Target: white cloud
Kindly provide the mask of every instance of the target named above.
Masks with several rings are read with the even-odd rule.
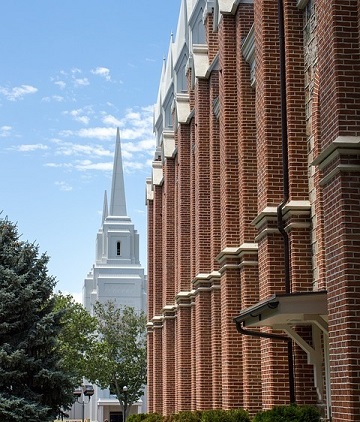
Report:
[[[108,68],[102,67],[98,67],[95,69],[91,70],[91,73],[98,75],[102,77],[106,80],[109,81],[111,80],[110,71]]]
[[[153,106],[129,109],[123,118],[118,118],[113,115],[102,112],[101,117],[104,126],[88,127],[76,130],[64,130],[60,132],[57,138],[51,140],[54,146],[55,155],[64,157],[67,162],[60,164],[55,161],[46,165],[49,167],[61,167],[81,172],[88,175],[91,171],[112,171],[116,132],[116,126],[120,127],[120,133],[122,144],[123,165],[126,172],[130,173],[140,171],[147,171],[151,166],[152,157],[155,147],[155,138],[153,132]],[[78,120],[95,112],[92,106],[70,110],[63,113],[74,119]],[[106,140],[106,144],[101,143]]]
[[[77,86],[86,86],[90,84],[89,80],[87,79],[89,78],[74,78],[74,85]]]
[[[55,185],[58,186],[61,191],[71,191],[73,188],[65,182],[63,181],[59,182],[55,182]]]
[[[15,101],[23,99],[24,96],[27,95],[37,93],[38,89],[30,85],[22,85],[20,86],[11,88],[1,87],[0,88],[0,94],[2,94],[10,101]]]
[[[112,171],[113,167],[113,161],[108,162],[94,163],[92,161],[88,160],[84,160],[76,163],[74,166],[77,170],[83,171],[92,170],[108,171]]]
[[[49,102],[53,101],[58,102],[62,102],[64,101],[64,97],[56,95],[53,95],[51,96],[44,97],[40,100],[43,102]]]
[[[112,128],[106,127],[96,127],[92,128],[82,129],[77,132],[77,135],[82,138],[92,138],[96,139],[105,140],[114,139],[116,135],[116,131]]]
[[[56,154],[61,155],[67,156],[80,155],[89,155],[93,157],[111,157],[113,156],[112,152],[103,148],[103,146],[97,146],[85,145],[68,142],[56,142],[57,146],[56,147]]]
[[[72,168],[73,166],[72,164],[68,163],[58,163],[51,162],[44,164],[45,167],[56,168]]]
[[[121,121],[112,115],[106,115],[102,120],[104,124],[110,125],[113,126],[120,126],[122,125]]]
[[[40,150],[48,150],[48,146],[47,146],[43,144],[25,144],[21,145],[13,147],[13,149],[18,151],[21,152],[30,152]]]
[[[66,82],[65,82],[61,80],[57,81],[53,83],[58,86],[61,90],[65,89],[66,85]]]
[[[88,107],[84,109],[76,109],[69,111],[62,112],[64,113],[62,114],[69,115],[73,118],[73,120],[77,121],[86,125],[89,124],[90,120],[90,117],[86,114],[91,114],[92,112],[91,108],[89,107]]]
[[[6,137],[10,136],[11,130],[12,132],[12,127],[10,126],[3,126],[1,127],[0,128],[0,137]]]
[[[144,168],[144,163],[140,162],[133,161],[131,162],[125,163],[124,166],[128,171],[129,169],[131,173],[132,170],[139,170]]]

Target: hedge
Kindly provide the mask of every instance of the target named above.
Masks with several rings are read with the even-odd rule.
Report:
[[[292,405],[288,406],[277,406],[270,410],[259,412],[252,420],[247,412],[243,409],[229,410],[221,410],[221,409],[191,412],[189,411],[184,411],[165,417],[157,413],[141,414],[131,415],[127,418],[127,422],[321,422],[320,414],[317,408],[313,406],[303,406]]]
[[[276,406],[270,410],[264,411],[257,414],[253,420],[253,422],[320,422],[321,418],[318,409],[313,406],[303,406],[292,405],[288,406]]]

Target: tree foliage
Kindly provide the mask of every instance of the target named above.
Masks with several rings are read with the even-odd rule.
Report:
[[[61,322],[63,327],[59,335],[59,349],[62,356],[66,372],[72,376],[74,386],[79,386],[82,382],[84,375],[86,374],[87,362],[93,354],[92,350],[97,339],[96,328],[97,330],[97,320],[89,314],[82,304],[76,302],[71,295],[64,295],[59,291],[55,296],[55,309],[62,312]]]
[[[94,356],[88,362],[88,370],[86,376],[90,381],[97,384],[102,388],[108,388],[115,394],[122,406],[125,414],[132,404],[139,400],[143,393],[143,389],[146,383],[146,315],[142,312],[136,312],[134,308],[126,306],[118,308],[112,301],[105,304],[97,303],[94,308],[94,314],[98,321],[98,329],[99,339],[92,351]],[[127,387],[126,393],[123,388]]]
[[[39,255],[39,246],[21,241],[16,225],[0,217],[0,381],[0,420],[5,422],[22,421],[35,422],[52,420],[60,407],[70,404],[72,400],[73,385],[64,368],[58,344],[58,336],[61,329],[61,312],[56,311],[54,307],[53,289],[56,283],[55,278],[48,275],[47,265],[48,259],[46,254]]]

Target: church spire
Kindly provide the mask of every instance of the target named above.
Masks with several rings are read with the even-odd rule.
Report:
[[[105,189],[104,197],[103,210],[102,218],[102,222],[103,224],[108,215],[108,205],[107,196],[107,192]]]
[[[127,214],[126,207],[125,192],[123,172],[122,159],[121,150],[120,133],[119,128],[117,128],[116,143],[114,159],[113,173],[112,182],[111,197],[110,206],[110,216],[126,216]]]

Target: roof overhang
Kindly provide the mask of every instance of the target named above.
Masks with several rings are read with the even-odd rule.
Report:
[[[275,294],[268,298],[242,311],[239,316],[234,318],[234,322],[238,325],[242,325],[242,327],[271,327],[276,328],[277,326],[290,325],[306,325],[314,323],[319,324],[320,321],[327,323],[328,318],[327,301],[327,291],[317,291],[315,292],[303,292],[287,294]]]

